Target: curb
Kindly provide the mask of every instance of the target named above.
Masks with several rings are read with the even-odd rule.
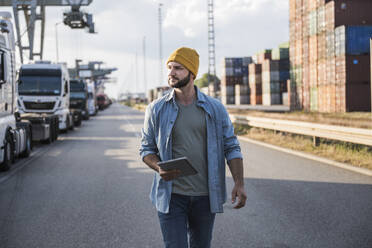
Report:
[[[372,176],[372,170],[361,168],[356,167],[349,164],[338,162],[328,159],[320,157],[315,155],[311,155],[303,152],[296,151],[289,149],[280,147],[266,143],[254,140],[249,138],[238,136],[238,139],[251,143],[259,145],[276,150],[287,153],[304,158],[317,161],[320,162],[333,166],[351,171],[368,176]]]

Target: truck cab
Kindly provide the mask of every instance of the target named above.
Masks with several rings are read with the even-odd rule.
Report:
[[[84,120],[88,120],[89,118],[88,105],[88,95],[87,84],[81,79],[74,79],[70,80],[70,90],[71,88],[70,97],[70,109],[76,109],[81,111],[81,115]]]
[[[31,139],[31,126],[29,122],[21,122],[17,109],[17,89],[15,63],[15,44],[13,28],[11,20],[11,14],[8,12],[0,12],[0,170],[8,170],[11,164],[17,156],[23,155],[27,157],[30,153],[32,148]]]
[[[65,64],[54,64],[50,62],[41,61],[34,64],[25,64],[21,66],[19,73],[19,77],[18,92],[19,98],[18,102],[20,113],[41,113],[58,115],[59,123],[59,129],[66,131],[73,128],[73,120],[69,110],[70,100],[70,86],[69,75]]]

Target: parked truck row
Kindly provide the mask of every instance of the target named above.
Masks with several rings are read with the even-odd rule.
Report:
[[[30,64],[23,64],[17,74],[15,54],[15,42],[11,14],[7,12],[0,12],[0,171],[7,171],[16,158],[29,156],[33,147],[33,142],[51,143],[57,139],[60,132],[66,132],[81,124],[82,120],[88,120],[91,115],[96,115],[98,108],[94,85],[79,78],[70,79],[66,64],[41,61]]]

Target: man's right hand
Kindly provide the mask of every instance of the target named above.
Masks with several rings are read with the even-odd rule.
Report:
[[[168,181],[175,179],[180,175],[181,171],[179,170],[163,170],[159,167],[158,171],[160,176],[163,180]]]

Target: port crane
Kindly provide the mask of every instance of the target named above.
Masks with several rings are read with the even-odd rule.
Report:
[[[94,27],[93,16],[80,10],[80,6],[87,6],[91,4],[93,0],[0,0],[0,6],[8,7],[12,7],[14,16],[17,36],[17,41],[16,43],[19,48],[21,63],[24,63],[24,52],[29,51],[29,60],[34,60],[37,56],[41,61],[43,58],[43,49],[45,26],[45,11],[46,7],[53,6],[65,7],[70,6],[72,10],[64,12],[63,17],[63,23],[73,29],[81,29],[86,28],[89,33],[95,33]],[[34,48],[35,40],[35,29],[36,21],[40,21],[41,29],[40,44],[40,48],[37,53]],[[21,29],[20,15],[23,13],[26,27]],[[23,45],[22,36],[27,33],[28,39],[28,44]],[[22,32],[21,30],[26,30]]]

